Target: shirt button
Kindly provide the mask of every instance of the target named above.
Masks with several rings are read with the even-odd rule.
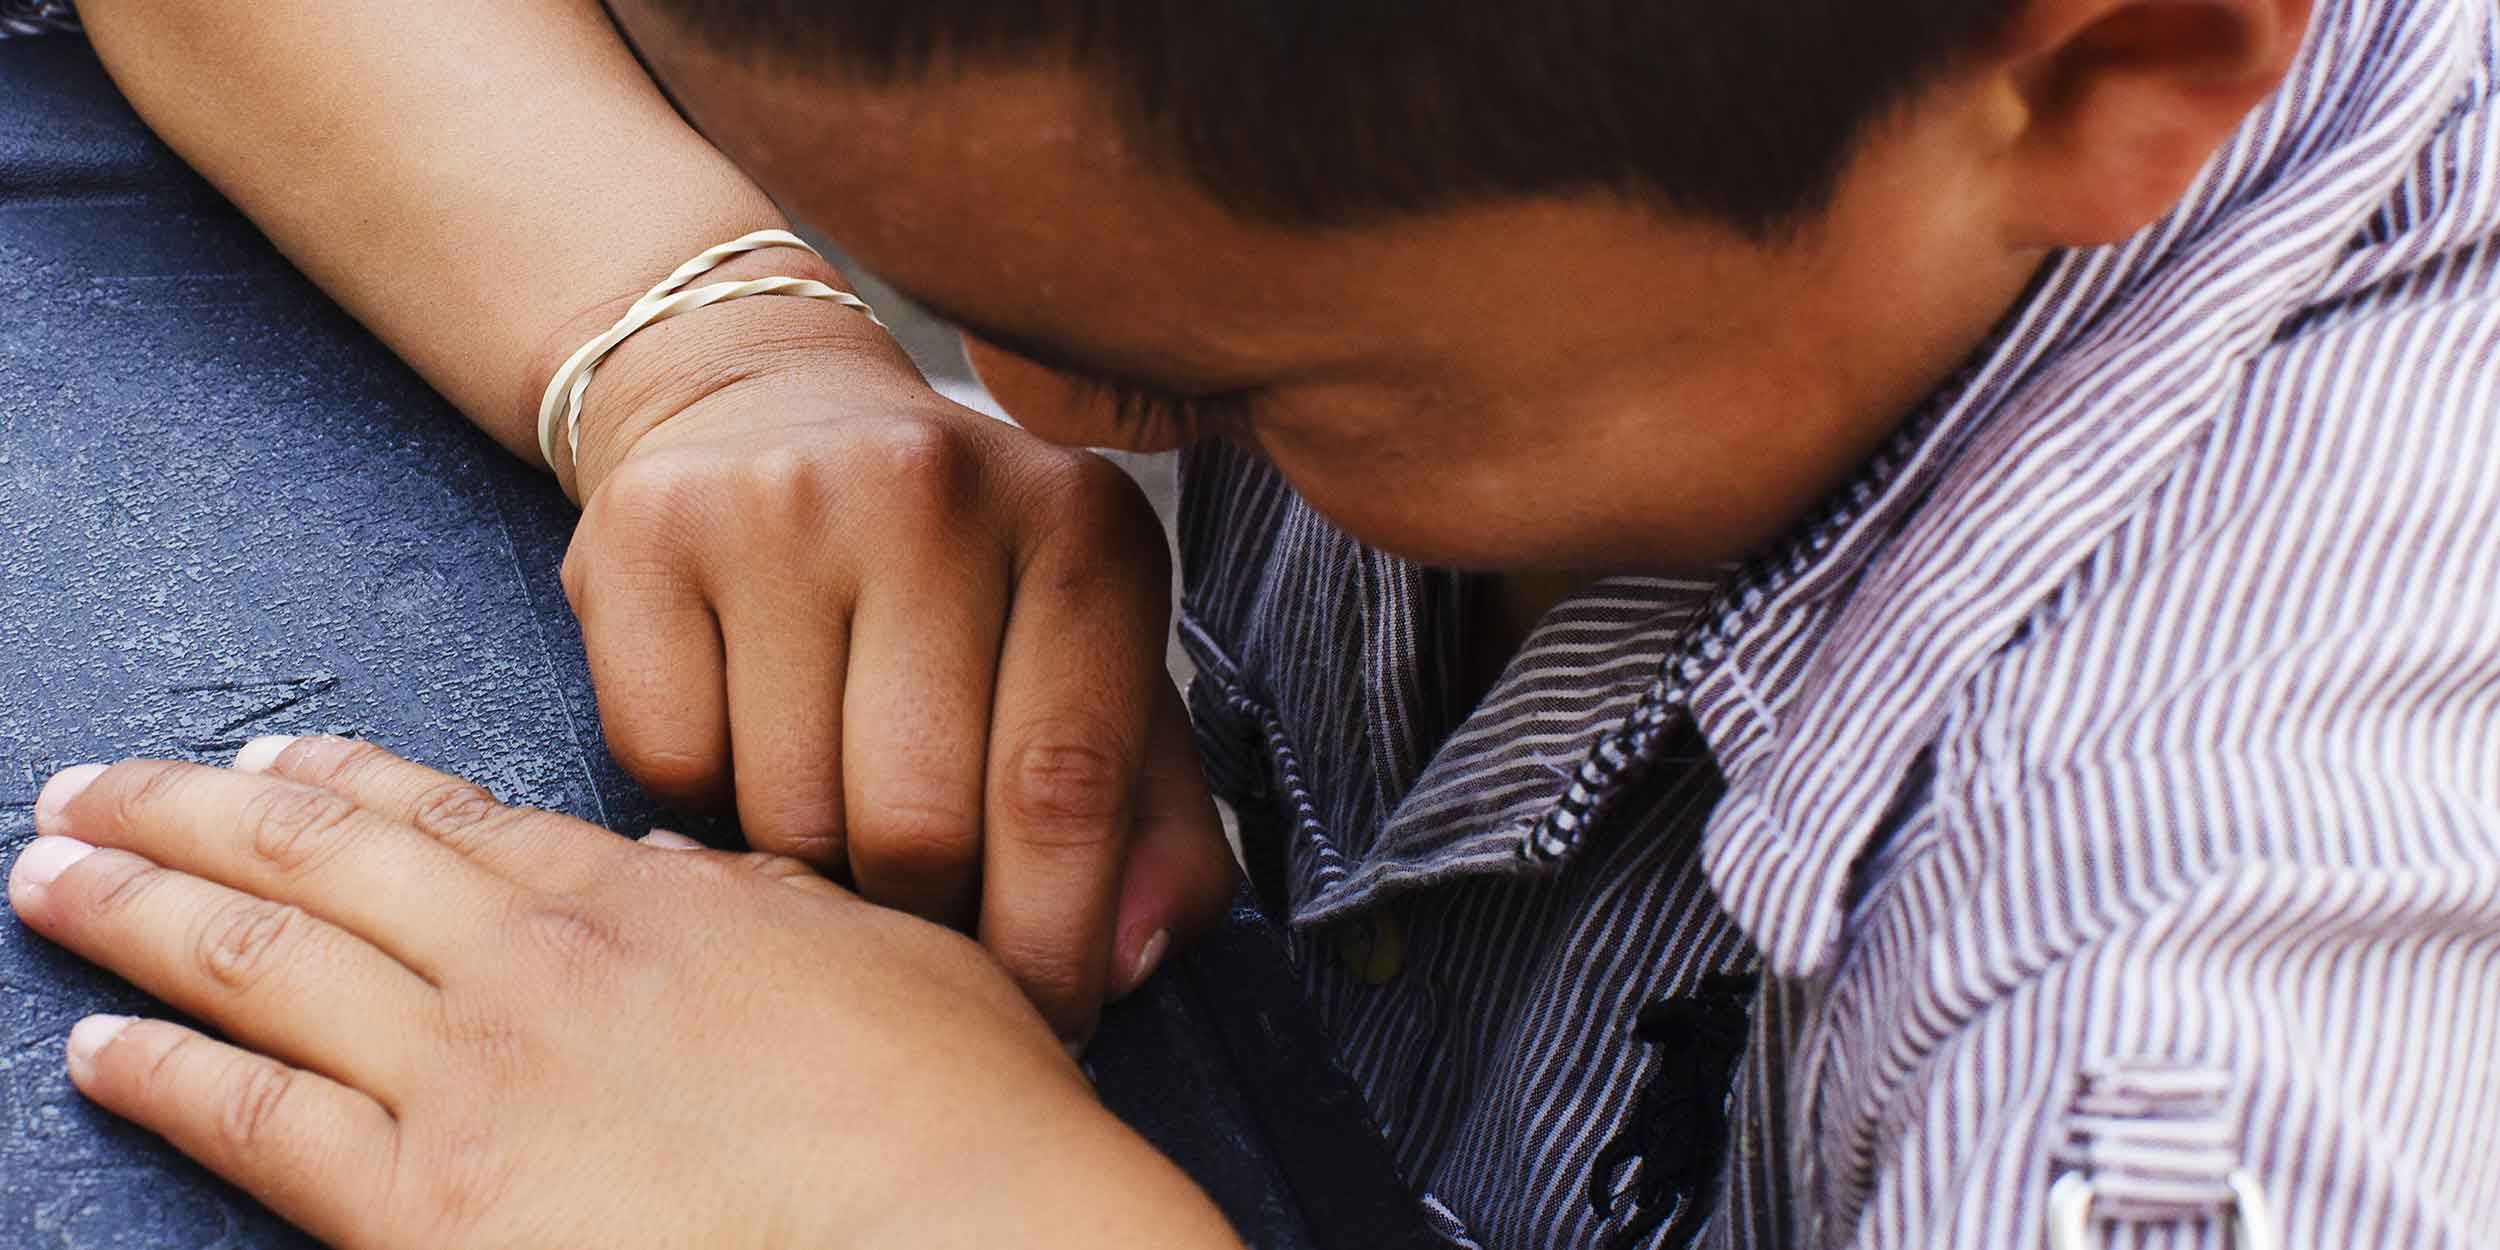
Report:
[[[1348,972],[1366,984],[1380,986],[1394,979],[1402,969],[1405,955],[1402,928],[1386,907],[1381,907],[1350,919],[1337,926],[1335,944],[1340,961]]]

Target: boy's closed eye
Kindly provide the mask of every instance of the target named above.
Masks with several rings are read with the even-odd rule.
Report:
[[[1144,378],[1098,366],[1042,345],[967,332],[966,347],[977,372],[1003,408],[1028,430],[1060,444],[1152,452],[1175,450],[1208,438],[1247,439],[1253,410],[1266,388],[1246,385],[1199,388]]]
[[[1122,437],[1122,445],[1161,449],[1188,445],[1209,438],[1238,438],[1248,432],[1248,418],[1256,393],[1247,389],[1203,394],[1176,393],[1146,384],[1115,378],[1091,377],[1078,379],[1088,392],[1108,408],[1113,429]]]
[[[1109,446],[1141,451],[1173,450],[1210,437],[1237,439],[1247,434],[1250,409],[1264,388],[1247,385],[1199,385],[1172,378],[1151,378],[1080,349],[984,323],[909,290],[904,294],[962,331],[971,362],[1006,410],[1033,432],[1066,445]],[[1027,386],[1029,370],[1049,376],[1056,394],[1040,401]]]

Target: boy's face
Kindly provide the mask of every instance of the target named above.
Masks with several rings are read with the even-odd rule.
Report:
[[[1792,245],[1765,247],[1724,229],[1604,198],[1519,201],[1341,230],[1290,230],[1239,221],[1206,193],[1131,153],[1108,106],[1079,75],[1037,68],[875,88],[766,67],[708,49],[638,3],[618,7],[654,67],[718,145],[788,206],[882,276],[965,327],[974,361],[999,399],[1027,428],[1062,443],[1160,449],[1186,437],[1163,423],[1125,429],[1088,374],[1125,378],[1161,391],[1238,397],[1239,422],[1223,432],[1265,454],[1313,505],[1363,541],[1425,562],[1485,568],[1678,569],[1729,558],[1768,538],[1838,482],[1978,343],[2034,270],[2043,250],[2008,238],[1986,155],[2003,126],[1982,95],[1943,93],[1870,141],[1825,220]]]

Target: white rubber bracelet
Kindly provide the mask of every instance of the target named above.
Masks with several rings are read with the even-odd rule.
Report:
[[[538,417],[538,441],[542,456],[552,469],[555,430],[563,429],[569,458],[578,454],[579,424],[583,398],[597,365],[623,341],[647,326],[720,302],[757,295],[783,295],[823,300],[858,309],[882,329],[884,324],[864,300],[815,280],[778,276],[685,289],[685,285],[735,256],[773,246],[796,247],[820,256],[813,247],[787,230],[771,229],[757,231],[714,247],[685,262],[632,305],[611,328],[582,345],[556,371],[543,394]]]

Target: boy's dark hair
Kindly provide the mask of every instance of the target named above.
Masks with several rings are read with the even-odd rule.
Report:
[[[1074,65],[1106,84],[1144,150],[1172,164],[1240,215],[1290,226],[1330,226],[1515,197],[1604,189],[1770,237],[1820,211],[1867,126],[1989,35],[2013,0],[658,0],[696,35],[722,48],[791,65],[820,65],[876,83],[904,82],[936,71],[1050,59]]]

